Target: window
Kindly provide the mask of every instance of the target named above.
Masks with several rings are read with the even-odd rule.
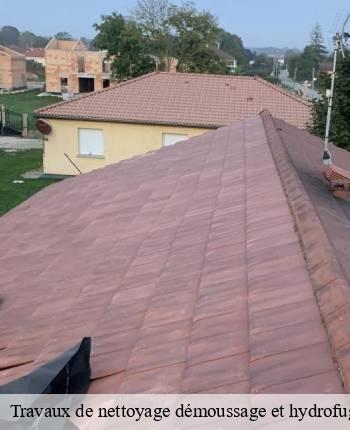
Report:
[[[110,63],[107,59],[103,59],[102,66],[102,72],[105,73],[110,73]]]
[[[181,141],[188,139],[188,135],[182,134],[163,133],[162,137],[163,145],[164,146],[169,146]]]
[[[79,56],[78,59],[78,72],[80,73],[84,73],[85,71],[85,58],[83,56]]]
[[[87,156],[104,156],[104,148],[102,130],[96,129],[79,129],[79,154]]]
[[[108,79],[103,79],[103,88],[108,88],[110,85],[110,80]]]
[[[68,78],[64,77],[61,77],[60,80],[60,85],[61,91],[62,93],[67,92],[68,88]]]

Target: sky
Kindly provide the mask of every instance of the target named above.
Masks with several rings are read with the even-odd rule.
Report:
[[[279,0],[198,0],[194,2],[198,9],[206,9],[218,18],[221,27],[242,37],[243,42],[246,47],[265,47],[270,46],[296,48],[302,49],[308,41],[311,29],[316,22],[320,23],[324,34],[326,45],[331,48],[331,36],[340,26],[346,12],[350,12],[350,0],[295,0],[291,1]],[[90,38],[94,36],[93,24],[100,21],[100,15],[117,11],[127,15],[135,5],[136,0],[20,0],[0,0],[0,25],[14,25],[21,31],[28,30],[40,35],[50,36],[60,31],[66,31],[78,38],[84,36]],[[172,3],[180,3],[176,0],[172,0]]]

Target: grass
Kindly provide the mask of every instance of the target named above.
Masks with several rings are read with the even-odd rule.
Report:
[[[38,149],[29,150],[14,152],[7,152],[0,150],[0,216],[19,204],[46,186],[57,181],[49,179],[23,179],[20,175],[30,170],[42,168],[42,150]],[[23,180],[23,183],[13,183],[14,180]]]
[[[36,130],[36,122],[32,116],[33,109],[34,110],[63,100],[59,97],[51,96],[47,96],[37,97],[40,91],[36,90],[32,90],[24,92],[11,94],[0,94],[0,104],[4,105],[6,108],[19,113],[28,113],[28,128],[33,131]]]
[[[26,113],[30,114],[34,110],[63,100],[61,98],[53,96],[46,96],[38,97],[37,94],[41,93],[37,90],[33,90],[20,93],[10,94],[0,94],[0,104],[2,104],[7,108],[14,111],[21,113]]]

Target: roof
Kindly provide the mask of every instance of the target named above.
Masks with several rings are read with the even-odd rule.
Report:
[[[33,57],[44,58],[45,56],[45,48],[29,48],[25,50],[25,53],[26,57]]]
[[[73,50],[87,50],[86,46],[82,40],[76,40],[56,39],[54,36],[48,43],[45,49],[52,49]]]
[[[15,50],[5,46],[1,45],[0,46],[0,55],[10,56],[16,58],[25,58],[25,56],[19,52],[15,51]]]
[[[162,124],[211,128],[215,128],[227,125],[235,121],[249,118],[258,115],[262,109],[269,109],[273,115],[301,128],[306,128],[306,124],[310,119],[310,110],[311,104],[260,78],[224,75],[213,75],[182,73],[167,73],[153,73],[112,86],[104,90],[37,110],[36,115],[45,118],[79,119],[139,123]]]
[[[316,161],[322,142],[264,113],[259,116],[245,120],[175,145],[51,185],[0,218],[0,239],[3,251],[0,255],[0,384],[10,381],[55,357],[86,336],[92,336],[92,374],[91,393],[339,393],[349,389],[349,318],[348,283],[338,263],[339,254],[326,237],[332,233],[334,215],[326,207],[335,201],[322,178],[322,165]],[[320,193],[305,185],[299,175],[320,183],[322,206],[315,199]],[[343,164],[350,163],[350,154],[338,149],[339,156]],[[349,232],[350,221],[343,217],[339,222],[343,232]],[[315,205],[322,212],[321,221],[315,213]]]
[[[235,60],[235,58],[230,54],[229,54],[223,50],[217,47],[212,47],[211,50],[221,59],[225,61],[232,62],[236,61]]]

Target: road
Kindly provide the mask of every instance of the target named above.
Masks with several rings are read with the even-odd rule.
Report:
[[[37,149],[41,149],[43,145],[42,144],[42,139],[33,139],[25,138],[10,136],[0,136],[0,150],[4,149],[7,150],[16,150]]]
[[[295,85],[293,79],[289,77],[288,70],[285,70],[285,69],[280,71],[280,73],[279,78],[282,84],[287,86],[298,91],[298,90],[302,92],[307,98],[312,99],[320,99],[321,95],[315,90],[297,82],[296,81]]]

